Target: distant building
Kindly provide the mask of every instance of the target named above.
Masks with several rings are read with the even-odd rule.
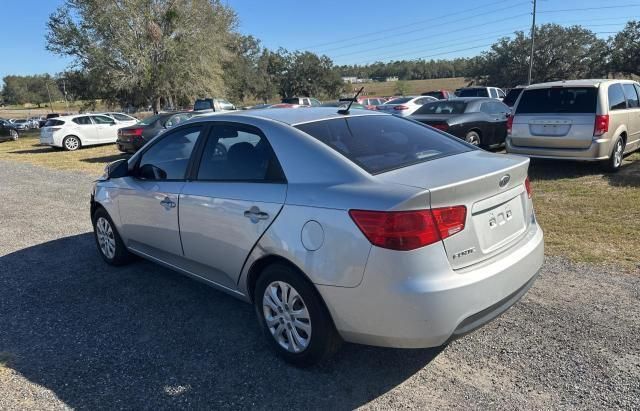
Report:
[[[385,78],[385,82],[394,82],[399,80],[397,76],[390,76],[392,77],[387,77]]]
[[[351,84],[356,83],[358,82],[358,78],[354,76],[352,77],[342,77],[342,81],[345,83],[349,83]]]

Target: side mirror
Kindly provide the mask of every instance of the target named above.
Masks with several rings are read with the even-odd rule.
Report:
[[[128,167],[128,163],[127,159],[119,159],[107,165],[105,171],[105,175],[106,179],[126,177],[129,172]]]

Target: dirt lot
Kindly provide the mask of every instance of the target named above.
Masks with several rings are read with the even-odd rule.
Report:
[[[363,408],[565,409],[640,408],[640,270],[633,265],[574,263],[563,257],[548,257],[538,281],[521,302],[488,326],[443,348],[424,350],[394,350],[348,345],[330,362],[309,370],[290,368],[272,355],[259,332],[250,306],[144,260],[119,269],[106,266],[98,256],[90,231],[87,206],[92,174],[75,171],[64,171],[0,159],[0,239],[0,321],[0,409],[125,408],[165,409],[172,408],[287,408],[336,409]],[[576,188],[573,200],[563,200],[544,191],[556,181],[565,189],[577,182],[609,190],[618,196],[639,191],[633,177],[604,178],[601,174],[551,169],[548,165],[536,175],[536,204],[541,219],[553,209],[575,215],[570,206],[588,192]],[[616,222],[625,227],[637,227],[638,218]],[[591,198],[597,208],[615,199]],[[633,245],[639,237],[626,233],[626,241]],[[633,178],[631,187],[618,182]]]

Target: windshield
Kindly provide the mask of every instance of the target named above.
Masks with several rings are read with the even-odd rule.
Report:
[[[460,97],[490,97],[486,88],[470,88],[466,89],[461,89],[458,95]]]
[[[467,105],[467,102],[441,101],[436,102],[428,103],[419,108],[414,114],[460,114],[464,113]]]
[[[212,109],[213,107],[212,102],[209,100],[204,99],[206,100],[196,100],[194,104],[194,109],[195,111]]]
[[[148,117],[139,122],[140,125],[149,125],[160,119],[161,116],[159,115],[155,115]]]
[[[595,113],[597,100],[597,89],[594,87],[552,87],[548,88],[525,90],[516,109],[516,114],[555,113]]]
[[[465,152],[472,149],[453,138],[440,133],[420,124],[400,117],[379,115],[381,116],[362,116],[332,119],[301,124],[296,127],[327,145],[343,155],[369,173],[375,174],[403,167],[441,157]]]
[[[402,104],[410,101],[411,99],[412,101],[412,97],[407,97],[405,98],[399,98],[393,99],[385,103],[390,105],[393,104]]]

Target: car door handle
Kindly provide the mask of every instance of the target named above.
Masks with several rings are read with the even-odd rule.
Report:
[[[160,203],[161,205],[167,209],[174,208],[176,207],[176,203],[169,198],[170,197],[165,197]]]
[[[265,220],[269,218],[269,217],[268,213],[260,211],[260,209],[256,207],[252,207],[251,209],[247,210],[244,212],[244,216],[251,219],[252,220]]]

